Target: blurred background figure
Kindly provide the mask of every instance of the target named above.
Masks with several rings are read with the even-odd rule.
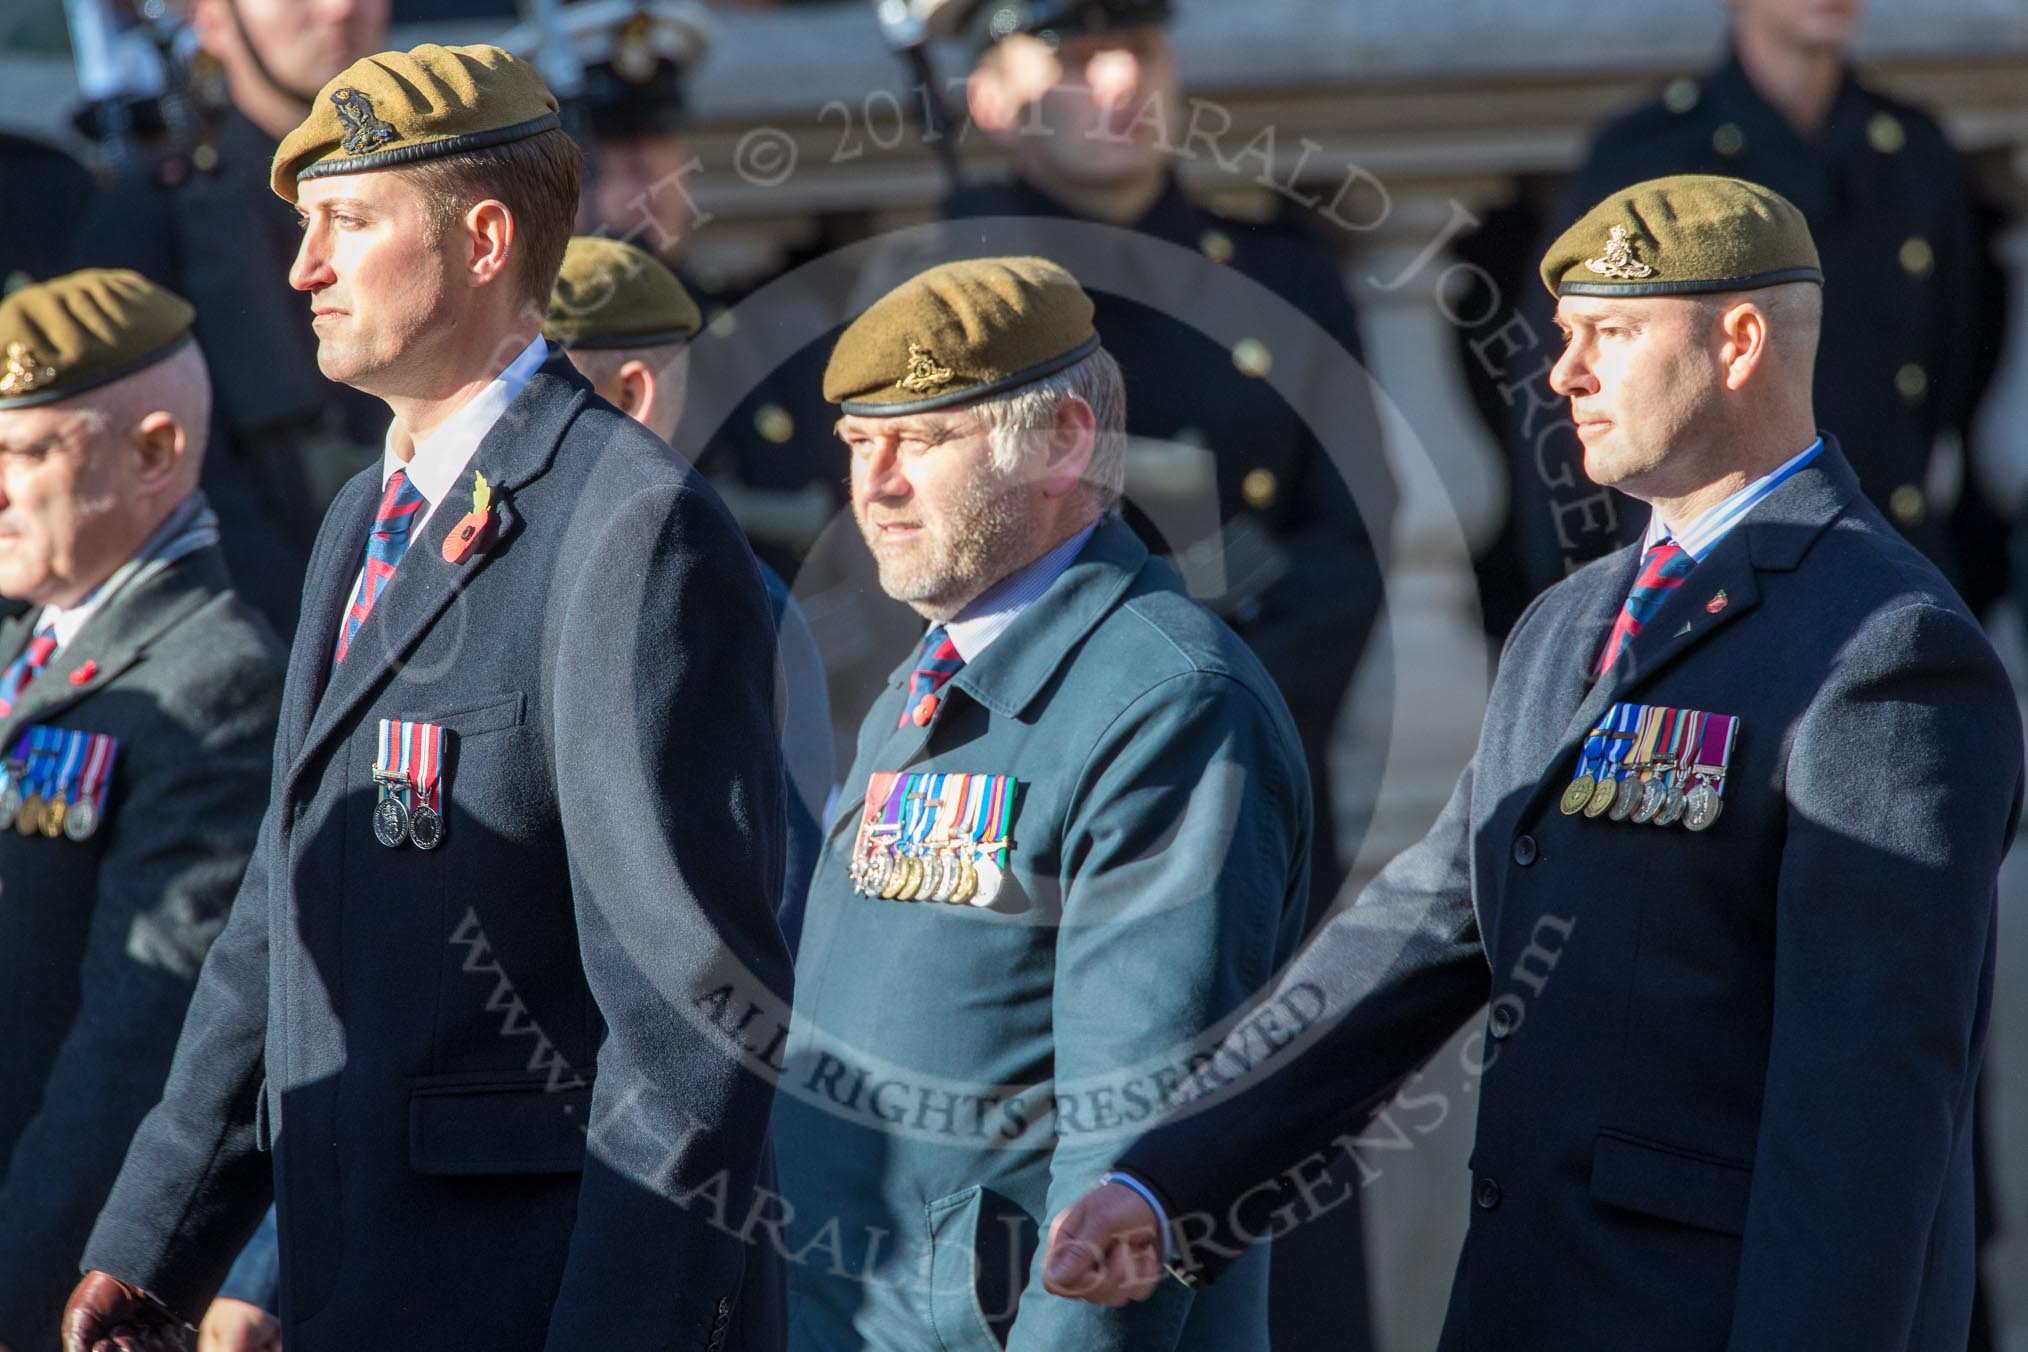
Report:
[[[300,237],[293,210],[268,189],[269,166],[280,137],[302,120],[322,86],[353,60],[386,47],[390,0],[189,0],[188,29],[215,68],[224,99],[196,125],[194,140],[140,153],[89,204],[69,250],[72,264],[130,267],[188,297],[197,310],[197,330],[216,371],[216,451],[207,465],[206,487],[221,518],[223,547],[235,583],[285,639],[293,632],[310,545],[333,492],[376,453],[387,421],[385,409],[322,377],[306,301],[286,280]]]
[[[128,271],[87,271],[19,289],[0,306],[0,594],[29,608],[0,627],[0,1029],[0,1346],[12,1352],[48,1352],[89,1231],[140,1119],[159,1097],[200,963],[223,923],[258,831],[280,698],[283,652],[268,627],[234,596],[218,547],[218,523],[198,487],[212,390],[187,303]]]
[[[27,280],[45,278],[58,270],[68,236],[91,184],[87,169],[67,152],[32,139],[0,132],[0,292],[14,289]]]
[[[1588,203],[1634,181],[1676,172],[1722,173],[1770,186],[1803,209],[1822,252],[1827,281],[1824,335],[1814,394],[1827,428],[1839,437],[1868,497],[1943,570],[1977,614],[1984,614],[2006,587],[2005,523],[1967,472],[1969,427],[1997,362],[2007,295],[1988,248],[1990,226],[1949,141],[1927,113],[1869,87],[1851,69],[1851,47],[1866,0],[1726,0],[1732,23],[1730,49],[1714,69],[1669,83],[1658,98],[1615,118],[1602,129],[1545,227],[1554,236]],[[1613,513],[1589,511],[1575,505],[1597,491],[1574,472],[1579,450],[1564,409],[1544,406],[1545,395],[1511,400],[1508,440],[1514,487],[1514,532],[1530,593],[1562,577],[1569,568],[1639,536],[1646,513],[1622,497]],[[1523,308],[1545,364],[1556,346],[1543,294],[1525,286]]]

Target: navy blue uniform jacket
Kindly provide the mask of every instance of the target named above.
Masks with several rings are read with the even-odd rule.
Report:
[[[714,989],[749,980],[787,993],[787,955],[773,916],[781,883],[783,811],[773,715],[771,616],[750,553],[708,485],[552,355],[483,440],[464,477],[420,533],[334,673],[330,654],[380,492],[375,470],[342,491],[317,540],[284,698],[269,810],[232,917],[204,967],[164,1100],[144,1122],[84,1258],[195,1317],[268,1204],[270,1173],[280,1207],[284,1335],[293,1352],[371,1348],[773,1348],[781,1338],[777,1266],[678,1201],[703,1188],[749,1189],[764,1169],[770,1089],[704,1015]],[[433,722],[446,728],[445,839],[434,851],[382,847],[371,832],[376,731],[383,717]],[[467,507],[476,472],[491,483],[498,527],[491,545],[457,565],[440,548]]]
[[[1284,980],[1328,989],[1342,1013],[1328,1035],[1252,1089],[1154,1131],[1124,1157],[1177,1212],[1215,1215],[1199,1276],[1212,1276],[1236,1238],[1227,1207],[1245,1191],[1359,1131],[1375,1103],[1487,1000],[1471,1215],[1442,1345],[1446,1352],[1641,1348],[1645,1352],[1960,1352],[1966,1342],[1973,1278],[1972,1098],[1991,1006],[1996,874],[2019,813],[2023,750],[2013,694],[1990,644],[1932,565],[1884,522],[1833,444],[1720,540],[1596,686],[1589,671],[1633,579],[1637,550],[1621,550],[1544,593],[1517,624],[1498,673],[1478,750],[1434,828],[1321,931]],[[1704,833],[1559,814],[1584,735],[1620,699],[1741,717],[1722,817]]]

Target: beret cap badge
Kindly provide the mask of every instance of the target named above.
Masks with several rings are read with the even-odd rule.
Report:
[[[398,136],[396,129],[376,116],[371,101],[366,95],[351,87],[341,87],[331,94],[330,99],[345,131],[341,145],[346,154],[354,156],[371,153]]]
[[[1654,268],[1639,260],[1634,253],[1634,242],[1625,226],[1615,225],[1610,228],[1606,246],[1600,257],[1585,260],[1584,266],[1597,275],[1622,280],[1639,280],[1653,276]]]
[[[56,371],[52,368],[40,365],[29,347],[23,342],[15,341],[7,344],[5,370],[0,375],[0,396],[13,397],[30,393],[56,377]]]
[[[939,364],[932,352],[916,343],[910,342],[907,373],[898,383],[901,388],[919,394],[926,394],[941,388],[955,379],[955,372]]]

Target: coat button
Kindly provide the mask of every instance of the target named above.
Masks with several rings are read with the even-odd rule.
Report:
[[[1516,839],[1513,846],[1513,858],[1518,865],[1525,867],[1532,865],[1539,856],[1539,849],[1536,840],[1530,835],[1524,834]]]
[[[1502,1190],[1495,1180],[1488,1178],[1481,1178],[1476,1184],[1474,1198],[1477,1207],[1482,1210],[1492,1210],[1500,1204],[1502,1197]]]
[[[1503,1002],[1493,1005],[1489,1019],[1489,1032],[1491,1037],[1497,1040],[1505,1038],[1513,1032],[1517,1026],[1518,1020],[1512,1008]]]

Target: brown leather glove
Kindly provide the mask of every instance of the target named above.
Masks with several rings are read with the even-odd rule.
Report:
[[[64,1352],[186,1352],[188,1327],[171,1311],[138,1289],[102,1271],[88,1272],[74,1290],[63,1313],[62,1328]]]

